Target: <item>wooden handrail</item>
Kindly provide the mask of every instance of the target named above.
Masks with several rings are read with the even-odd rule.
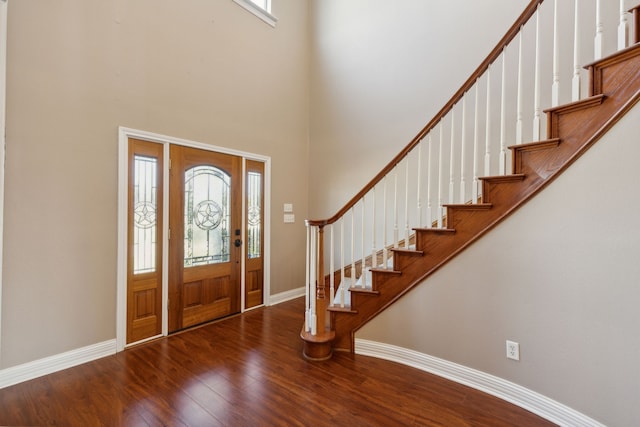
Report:
[[[493,62],[499,57],[503,50],[517,35],[521,29],[535,13],[538,7],[544,0],[532,0],[519,17],[487,57],[453,96],[444,106],[427,124],[398,155],[395,156],[379,173],[333,216],[328,219],[320,220],[306,220],[307,226],[315,226],[322,227],[335,222],[339,219],[347,212],[379,182],[418,145],[421,140],[440,122],[453,107],[463,97],[466,92],[472,88],[478,78],[482,76]]]

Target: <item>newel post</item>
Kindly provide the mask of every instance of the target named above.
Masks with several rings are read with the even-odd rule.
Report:
[[[332,343],[336,333],[327,324],[327,304],[325,288],[324,257],[324,224],[313,226],[306,222],[312,233],[318,233],[309,239],[307,251],[309,255],[307,269],[310,273],[309,279],[310,285],[307,290],[308,294],[308,303],[311,307],[310,325],[305,324],[301,332],[301,337],[304,343],[303,355],[307,360],[320,361],[329,359],[332,355]]]

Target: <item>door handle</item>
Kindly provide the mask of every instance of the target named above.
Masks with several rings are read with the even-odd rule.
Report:
[[[234,242],[235,247],[240,247],[242,243],[243,242],[239,239],[236,239]]]

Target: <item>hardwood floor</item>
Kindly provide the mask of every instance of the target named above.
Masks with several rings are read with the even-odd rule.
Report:
[[[259,309],[131,349],[112,356],[0,390],[0,425],[129,426],[450,426],[549,426],[554,425],[537,416],[491,396],[427,373],[391,362],[345,353],[336,353],[330,361],[311,363],[301,357],[302,343],[299,337],[304,302],[299,299],[272,307]]]

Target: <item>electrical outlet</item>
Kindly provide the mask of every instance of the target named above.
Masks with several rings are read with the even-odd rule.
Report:
[[[518,360],[520,359],[519,350],[519,343],[507,340],[506,343],[506,357],[509,359]]]

